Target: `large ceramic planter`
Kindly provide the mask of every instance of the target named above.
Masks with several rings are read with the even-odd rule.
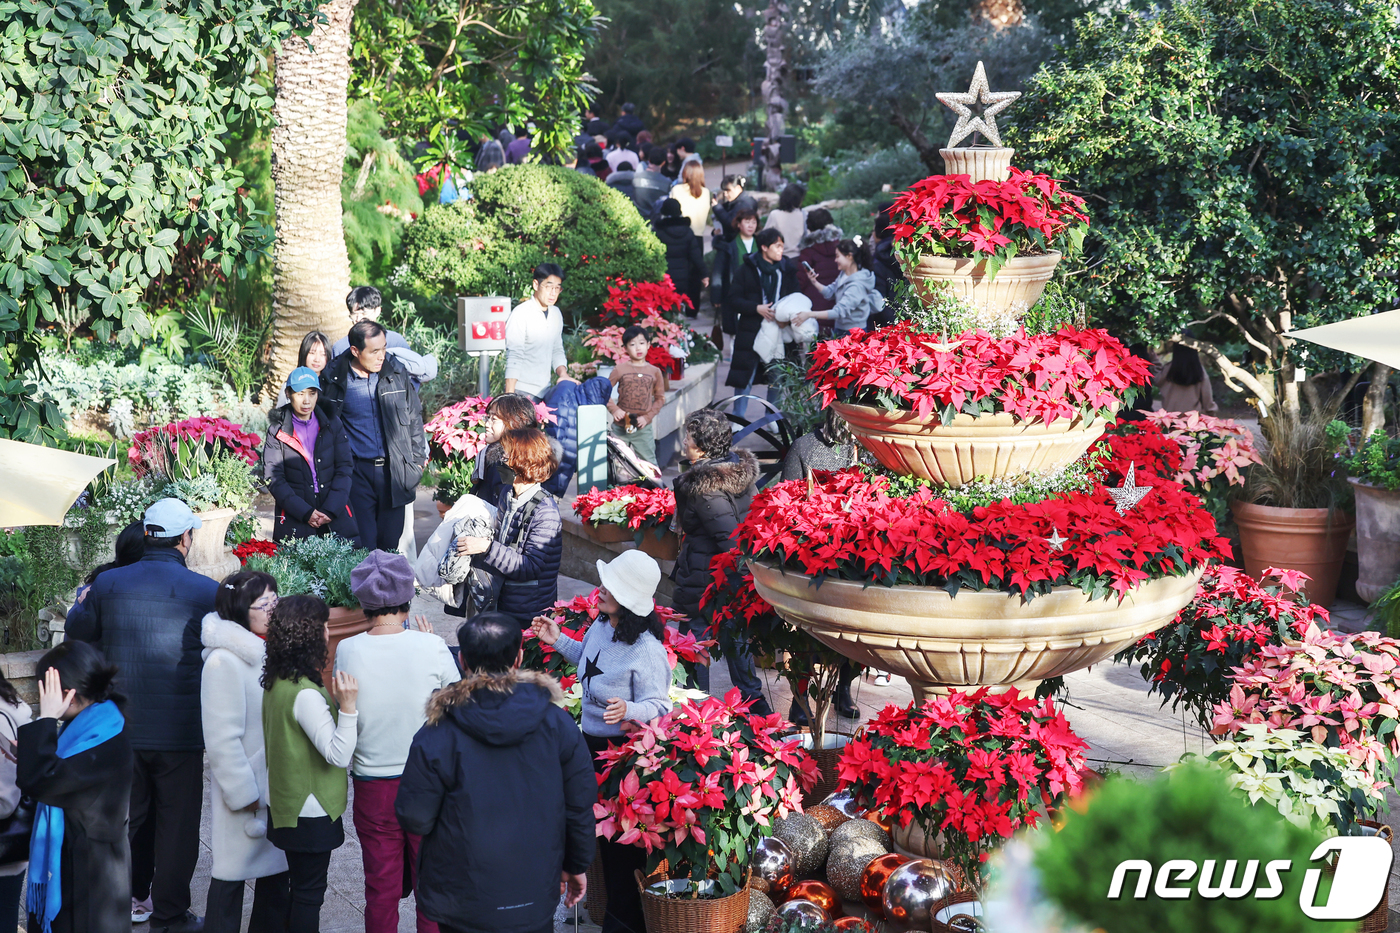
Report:
[[[962,485],[979,477],[993,479],[1014,478],[1028,474],[1051,474],[1082,456],[1106,429],[1108,422],[1101,418],[1057,419],[1049,423],[1039,420],[1024,421],[1007,412],[977,416],[958,414],[951,425],[943,425],[936,415],[926,419],[911,411],[890,412],[870,406],[833,403],[863,447],[888,469],[947,485]]]
[[[961,590],[955,598],[939,587],[870,585],[862,582],[826,579],[817,588],[810,577],[757,561],[749,561],[757,591],[782,617],[806,630],[825,645],[859,663],[906,677],[921,696],[940,688],[1013,685],[1028,693],[1044,680],[1079,670],[1104,660],[1172,620],[1193,598],[1202,569],[1181,577],[1172,576],[1146,581],[1129,591],[1121,602],[1113,598],[1091,599],[1075,587],[1059,587],[1026,603],[1018,596],[992,591]]]
[[[370,624],[362,608],[331,607],[329,611],[328,626],[329,635],[326,667],[323,671],[323,681],[329,684],[339,643],[347,638],[368,631]]]
[[[1303,571],[1311,578],[1303,588],[1311,602],[1326,607],[1334,601],[1349,537],[1355,525],[1352,515],[1338,510],[1318,509],[1286,509],[1252,503],[1234,502],[1231,507],[1240,535],[1244,569],[1250,576],[1261,578],[1268,568]]]
[[[931,301],[934,290],[941,287],[960,297],[979,311],[985,324],[1000,319],[1019,319],[1039,300],[1062,254],[1055,250],[1041,255],[1017,256],[1005,263],[993,278],[987,275],[985,259],[960,258],[923,254],[917,263],[903,264],[906,277],[922,300]]]
[[[1357,594],[1368,603],[1374,602],[1400,578],[1400,490],[1389,490],[1365,484],[1352,477],[1350,481],[1355,492],[1356,514],[1356,530],[1358,542],[1359,576],[1356,586]]]
[[[240,568],[240,562],[224,543],[230,521],[239,513],[235,510],[225,508],[196,513],[203,525],[193,532],[191,546],[186,558],[186,566],[193,571],[219,581]]]
[[[940,149],[940,154],[945,164],[945,174],[951,175],[967,174],[973,184],[985,180],[1004,181],[1008,179],[1010,165],[1014,150],[1010,148],[960,147]]]

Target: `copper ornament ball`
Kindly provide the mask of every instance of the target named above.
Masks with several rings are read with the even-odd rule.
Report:
[[[842,840],[832,846],[826,868],[827,880],[843,899],[853,901],[862,900],[862,875],[866,866],[879,857],[886,854],[884,847],[874,840],[866,837],[856,837]]]
[[[796,856],[795,874],[799,877],[810,876],[819,871],[825,863],[829,849],[828,833],[815,819],[804,813],[792,813],[786,817],[775,819],[773,825],[773,835],[786,843]]]
[[[878,918],[884,918],[883,897],[884,887],[891,873],[902,865],[910,861],[909,857],[896,853],[886,853],[875,858],[865,865],[859,881],[859,896],[871,912]]]
[[[789,898],[796,900],[808,900],[822,908],[831,917],[839,917],[842,913],[840,898],[832,886],[819,880],[806,880],[796,883],[789,891]]]
[[[834,922],[835,929],[843,933],[875,933],[875,927],[867,919],[852,916],[838,918]]]
[[[852,819],[834,807],[824,804],[819,804],[805,808],[805,813],[814,819],[826,830],[828,834],[838,826]]]

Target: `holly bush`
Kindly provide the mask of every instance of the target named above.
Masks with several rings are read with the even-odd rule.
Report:
[[[471,186],[472,199],[431,207],[403,233],[411,287],[425,294],[470,295],[499,295],[518,300],[529,294],[532,269],[541,262],[557,262],[567,273],[560,306],[590,316],[604,306],[609,280],[620,278],[636,282],[658,282],[666,272],[664,250],[626,195],[572,169],[525,164],[477,176]]]
[[[1386,0],[1366,0],[1340,5],[1324,0],[1183,0],[1149,14],[1090,15],[1080,20],[1060,62],[1042,69],[1030,82],[1007,138],[1019,161],[1063,179],[1088,200],[1092,222],[1082,258],[1070,263],[1067,281],[1107,324],[1123,333],[1160,339],[1181,333],[1190,321],[1214,320],[1197,334],[1220,343],[1250,339],[1255,394],[1269,401],[1276,373],[1301,359],[1280,335],[1289,328],[1323,324],[1392,307],[1398,291],[1395,275],[1400,248],[1400,67],[1398,10]]]

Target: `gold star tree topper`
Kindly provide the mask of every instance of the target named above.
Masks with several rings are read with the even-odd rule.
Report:
[[[995,117],[1021,96],[1021,92],[990,92],[983,63],[979,61],[967,93],[941,92],[936,94],[937,99],[950,108],[959,116],[947,147],[952,149],[965,138],[975,132],[982,133],[995,147],[1002,148]],[[971,109],[973,105],[980,105],[982,109],[979,115],[974,116]]]

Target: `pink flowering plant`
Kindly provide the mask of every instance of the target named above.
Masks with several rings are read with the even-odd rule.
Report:
[[[802,794],[816,785],[819,773],[815,760],[801,748],[799,739],[783,734],[792,728],[780,715],[757,716],[735,687],[721,700],[711,697],[683,704],[632,733],[627,741],[597,754],[604,767],[599,777],[600,801],[594,805],[597,837],[644,848],[647,855],[646,875],[655,872],[665,860],[671,879],[690,878],[694,893],[698,882],[716,880],[719,896],[727,896],[743,888],[748,872],[748,854],[754,841],[772,834],[773,820],[802,810]]]
[[[257,464],[260,456],[261,438],[255,433],[244,431],[240,425],[219,417],[197,417],[138,432],[133,438],[127,454],[128,462],[139,478],[154,474],[161,477],[191,479],[198,474],[200,461],[206,463],[224,455],[236,456],[250,466]]]
[[[1161,695],[1163,705],[1170,703],[1173,712],[1182,707],[1189,709],[1204,730],[1212,729],[1215,708],[1230,697],[1233,670],[1258,657],[1264,646],[1278,647],[1302,637],[1311,624],[1327,625],[1327,609],[1309,603],[1300,588],[1308,578],[1299,572],[1268,568],[1262,583],[1228,565],[1212,565],[1199,583],[1194,600],[1179,612],[1175,620],[1117,655],[1115,660],[1141,663],[1141,675],[1150,683],[1149,692]]]
[[[674,346],[688,352],[690,345],[688,328],[658,314],[649,314],[635,321],[636,325],[645,328],[649,333],[653,347],[668,351]],[[622,338],[626,328],[618,325],[595,329],[589,328],[582,343],[593,352],[596,358],[609,360],[613,365],[621,362],[626,356]]]
[[[1182,461],[1174,479],[1196,494],[1216,518],[1218,524],[1224,520],[1229,497],[1244,487],[1246,468],[1262,461],[1255,448],[1253,431],[1233,420],[1216,418],[1196,412],[1177,412],[1155,411],[1143,413],[1146,420],[1159,426],[1167,437],[1180,446]]]
[[[1234,672],[1228,698],[1215,707],[1211,734],[1232,736],[1250,723],[1265,723],[1272,729],[1299,729],[1320,745],[1342,748],[1375,788],[1391,782],[1400,748],[1400,693],[1396,682],[1400,667],[1400,642],[1371,632],[1347,635],[1323,629],[1314,622],[1308,626],[1301,639],[1261,647],[1257,656],[1247,660]]]

